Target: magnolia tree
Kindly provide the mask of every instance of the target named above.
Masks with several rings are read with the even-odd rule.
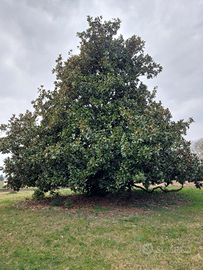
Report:
[[[39,97],[33,102],[34,114],[28,111],[19,117],[13,116],[6,125],[1,125],[1,129],[6,135],[0,139],[0,152],[12,154],[5,161],[3,170],[8,180],[8,186],[16,190],[26,186],[35,186],[44,192],[62,187],[68,187],[75,191],[91,194],[100,194],[111,193],[139,187],[150,193],[157,188],[167,191],[167,187],[175,181],[181,183],[181,189],[186,181],[193,182],[200,189],[203,178],[203,171],[200,161],[190,150],[190,144],[183,137],[193,120],[174,122],[172,118],[170,111],[162,106],[161,102],[155,102],[156,88],[151,93],[141,81],[139,77],[144,76],[149,79],[155,77],[162,71],[162,67],[153,61],[152,57],[144,53],[145,42],[135,35],[125,40],[122,35],[118,36],[117,32],[120,27],[120,19],[102,22],[102,17],[92,18],[88,16],[89,29],[76,35],[80,38],[79,55],[73,55],[71,51],[67,60],[63,61],[61,55],[56,61],[56,66],[53,71],[56,75],[55,87],[54,91],[46,91],[42,86],[39,90]],[[158,185],[164,183],[165,187]]]

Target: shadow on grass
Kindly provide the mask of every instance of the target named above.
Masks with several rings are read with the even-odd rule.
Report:
[[[18,207],[26,208],[34,210],[38,210],[46,208],[54,207],[58,211],[62,210],[66,210],[70,212],[85,213],[98,214],[98,213],[107,215],[111,212],[119,213],[123,214],[127,213],[132,215],[135,213],[141,214],[144,212],[152,210],[157,211],[174,209],[181,208],[187,206],[191,206],[195,204],[195,198],[198,199],[199,191],[194,188],[186,188],[180,192],[176,193],[164,193],[158,190],[153,193],[147,193],[139,189],[135,189],[131,192],[131,196],[129,196],[129,193],[125,192],[118,194],[109,194],[104,197],[94,196],[87,196],[83,194],[68,194],[60,192],[57,198],[52,196],[47,196],[39,200],[27,199],[23,201],[17,202]],[[194,193],[196,197],[193,196],[193,192]]]

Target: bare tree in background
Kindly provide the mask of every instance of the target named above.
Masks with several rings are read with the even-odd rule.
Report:
[[[193,143],[192,144],[191,148],[192,152],[195,152],[193,153],[197,154],[198,157],[203,160],[203,138],[202,138],[198,140]]]

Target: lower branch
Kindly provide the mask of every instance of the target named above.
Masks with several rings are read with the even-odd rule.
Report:
[[[182,190],[183,186],[183,183],[179,189],[174,189],[168,190],[160,186],[156,187],[151,190],[146,189],[141,186],[139,186],[135,184],[134,183],[134,187],[139,188],[143,190],[148,193],[152,193],[155,191],[153,190],[160,189],[164,192],[166,193],[173,192],[177,192],[181,190]]]

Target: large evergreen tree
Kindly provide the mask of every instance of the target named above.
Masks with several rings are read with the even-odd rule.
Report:
[[[192,120],[174,122],[172,118],[170,111],[155,101],[156,88],[150,93],[145,84],[141,82],[140,77],[145,76],[150,79],[156,76],[162,70],[161,66],[153,61],[152,57],[144,53],[144,42],[137,35],[125,40],[122,35],[116,36],[121,24],[119,19],[102,22],[102,17],[93,18],[88,17],[89,28],[85,31],[77,34],[80,39],[80,54],[74,55],[70,52],[67,61],[63,61],[61,56],[56,60],[57,64],[53,71],[56,75],[55,91],[46,91],[42,86],[39,90],[39,97],[32,103],[35,110],[33,114],[27,111],[25,115],[13,116],[7,125],[1,125],[1,130],[6,131],[6,136],[0,139],[0,152],[5,153],[11,153],[11,157],[6,159],[4,171],[8,179],[8,185],[16,190],[25,185],[36,186],[43,191],[53,190],[59,187],[69,187],[73,190],[85,192],[92,194],[103,194],[132,188],[141,182],[145,190],[149,192],[150,185],[165,183],[165,187],[176,181],[184,185],[185,181],[194,182],[199,189],[203,178],[203,172],[201,164],[196,156],[190,152],[190,143],[183,138]]]

